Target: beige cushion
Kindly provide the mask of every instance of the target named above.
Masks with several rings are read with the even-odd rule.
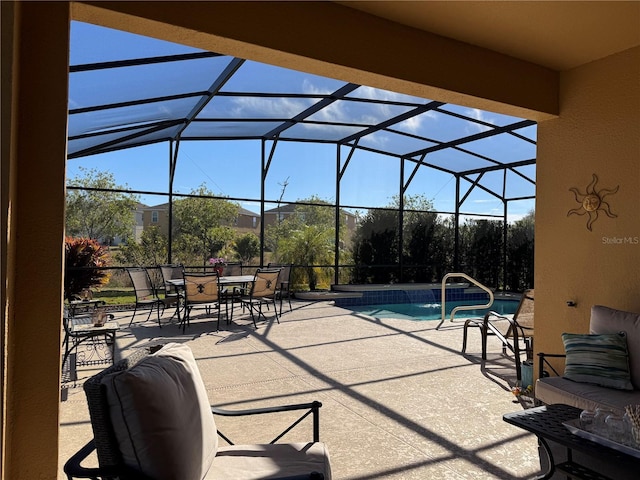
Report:
[[[584,383],[575,382],[561,377],[546,377],[537,380],[535,387],[535,393],[536,399],[546,404],[553,404],[558,403],[571,405],[584,410],[594,410],[599,406],[604,406],[623,415],[625,406],[631,404],[640,404],[640,390],[620,390]]]
[[[125,464],[156,480],[200,480],[204,478],[216,454],[217,448],[217,434],[206,391],[191,350],[187,346],[171,343],[128,370],[106,376],[102,381],[105,388],[111,420]]]
[[[629,362],[631,381],[636,390],[640,389],[640,314],[622,311],[603,306],[597,305],[591,308],[590,333],[595,334],[606,334],[617,333],[622,331],[626,333],[629,357]]]
[[[219,448],[217,455],[206,478],[208,480],[252,480],[291,476],[308,473],[314,471],[323,473],[325,480],[331,480],[331,473],[329,455],[324,443],[291,443],[289,444],[238,445]]]

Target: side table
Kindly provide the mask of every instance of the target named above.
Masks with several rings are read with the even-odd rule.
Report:
[[[86,312],[88,312],[96,309],[100,306],[104,306],[106,302],[104,300],[94,299],[89,300],[74,300],[69,303],[69,315],[74,316]]]
[[[82,315],[63,319],[65,333],[64,338],[64,354],[62,364],[62,371],[64,372],[65,365],[69,360],[72,353],[78,354],[78,349],[82,344],[87,346],[82,352],[82,359],[74,361],[74,366],[78,364],[85,365],[96,365],[102,363],[113,363],[115,351],[115,341],[116,333],[120,328],[118,322],[112,321],[107,322],[100,326],[94,326],[91,315]],[[73,372],[72,377],[75,376],[75,368],[69,368],[69,372]]]
[[[537,477],[539,479],[550,479],[556,471],[566,474],[569,478],[578,479],[611,480],[611,478],[583,466],[573,461],[573,451],[581,452],[600,461],[604,464],[624,468],[636,473],[640,467],[640,459],[584,438],[572,434],[562,423],[579,418],[581,410],[572,406],[560,404],[549,405],[533,408],[503,415],[503,421],[528,431],[536,435],[545,452],[548,457],[549,465],[548,471]],[[557,465],[547,441],[552,441],[566,448],[568,460]]]

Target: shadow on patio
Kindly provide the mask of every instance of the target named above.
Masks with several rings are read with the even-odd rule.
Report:
[[[215,333],[215,324],[211,320],[195,319],[184,335],[176,324],[167,324],[161,329],[151,321],[127,327],[131,311],[117,314],[123,328],[117,335],[116,358],[128,356],[133,349],[171,341],[188,343],[196,357],[212,404],[228,408],[243,408],[315,400],[321,400],[321,438],[330,448],[334,479],[481,479],[529,478],[539,471],[540,465],[535,437],[502,421],[502,414],[523,408],[510,391],[515,379],[514,362],[502,356],[499,344],[490,341],[488,359],[484,367],[480,366],[480,336],[471,334],[466,356],[460,353],[462,334],[461,323],[447,323],[436,332],[436,321],[377,320],[333,306],[332,302],[312,303],[297,301],[292,312],[283,313],[281,324],[263,323],[255,331],[249,318],[236,310],[233,325],[222,323],[220,332]],[[80,368],[78,382],[65,384],[61,412],[60,472],[64,461],[92,436],[81,382],[100,369]],[[241,420],[217,419],[221,430],[242,442],[269,442],[277,431],[267,418]],[[284,438],[291,440],[308,437],[312,425],[304,422]]]

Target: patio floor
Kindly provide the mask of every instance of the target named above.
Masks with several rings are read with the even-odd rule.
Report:
[[[183,335],[175,324],[167,324],[161,329],[151,321],[128,327],[131,312],[116,313],[122,327],[117,336],[116,359],[128,356],[134,349],[172,341],[188,344],[194,352],[212,404],[232,409],[316,400],[322,401],[320,435],[330,450],[334,480],[380,479],[522,479],[531,477],[541,469],[535,437],[503,422],[502,415],[524,407],[510,392],[516,378],[513,360],[502,355],[499,342],[489,340],[488,360],[481,369],[479,331],[472,329],[466,355],[461,354],[462,322],[446,323],[436,331],[437,321],[377,320],[334,306],[332,301],[312,302],[294,301],[293,311],[284,313],[280,324],[262,323],[256,331],[248,318],[236,308],[234,324],[223,326],[217,334],[211,320],[195,320]],[[81,383],[100,368],[79,368],[78,381],[63,384],[60,412],[60,479],[64,462],[91,438],[91,427]],[[236,423],[238,419],[216,419],[218,427],[238,443],[269,442],[279,431],[268,422],[282,425],[282,418],[275,417]],[[311,425],[306,420],[284,438],[305,441],[311,439]]]

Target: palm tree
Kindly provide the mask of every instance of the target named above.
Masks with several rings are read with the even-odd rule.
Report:
[[[309,289],[313,291],[317,285],[317,269],[313,265],[324,265],[333,263],[333,253],[334,231],[318,225],[303,225],[298,229],[294,230],[287,238],[282,238],[278,248],[279,257],[283,260],[295,264],[304,265],[308,280]]]

